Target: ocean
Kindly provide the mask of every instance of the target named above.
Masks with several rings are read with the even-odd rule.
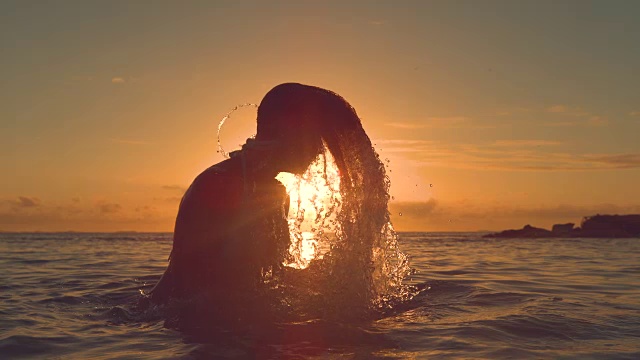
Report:
[[[135,305],[142,291],[149,291],[165,270],[171,246],[171,233],[2,233],[0,237],[0,359],[219,359],[542,359],[640,359],[640,239],[483,239],[479,233],[400,233],[400,249],[408,255],[416,272],[407,282],[423,289],[412,299],[379,316],[357,321],[310,319],[305,321],[264,324],[238,332],[222,328],[197,334],[183,332],[166,327],[161,313],[135,311]]]

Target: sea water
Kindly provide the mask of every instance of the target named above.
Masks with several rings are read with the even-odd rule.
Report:
[[[248,327],[240,331],[213,327],[201,333],[187,333],[166,327],[162,312],[137,312],[136,305],[142,291],[148,291],[165,271],[171,246],[171,233],[5,233],[0,235],[0,359],[87,359],[256,358],[345,359],[405,358],[432,359],[541,359],[640,359],[640,239],[483,239],[479,233],[399,233],[399,248],[410,257],[412,266],[417,271],[407,282],[422,289],[414,298],[367,319],[345,321],[316,318],[293,322],[280,321]]]

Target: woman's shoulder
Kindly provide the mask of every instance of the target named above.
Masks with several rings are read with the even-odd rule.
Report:
[[[208,199],[233,196],[242,190],[242,186],[243,177],[241,168],[235,163],[234,159],[228,159],[206,169],[195,178],[185,194],[183,201],[190,199],[194,200],[201,199],[201,200]]]
[[[218,163],[213,165],[206,169],[197,176],[194,182],[200,179],[220,179],[228,177],[242,177],[242,166],[239,160],[235,158],[230,158]]]

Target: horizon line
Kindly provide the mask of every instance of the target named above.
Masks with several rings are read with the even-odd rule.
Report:
[[[36,234],[40,233],[51,234],[91,234],[95,233],[106,234],[173,234],[173,231],[136,231],[132,230],[116,231],[76,231],[72,230],[58,231],[36,230],[28,230],[24,231],[20,230],[16,231],[10,231],[0,230],[0,234]],[[468,231],[458,230],[444,231],[428,230],[430,231],[422,230],[404,230],[396,231],[396,233],[486,233],[500,230],[488,230],[474,230]]]

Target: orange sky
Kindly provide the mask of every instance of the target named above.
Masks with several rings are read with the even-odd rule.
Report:
[[[344,96],[356,109],[382,158],[390,160],[393,200],[390,207],[397,230],[458,231],[520,227],[527,223],[547,227],[555,222],[578,221],[584,214],[640,212],[640,89],[639,4],[633,2],[549,1],[514,2],[504,1],[463,2],[397,1],[377,2],[299,1],[137,2],[128,1],[35,3],[11,1],[0,4],[0,76],[0,230],[171,231],[181,194],[199,172],[219,160],[215,141],[217,121],[236,104],[259,101],[270,88],[282,82],[299,82],[328,88]],[[225,127],[224,141],[229,150],[254,133],[254,113],[242,109]]]

